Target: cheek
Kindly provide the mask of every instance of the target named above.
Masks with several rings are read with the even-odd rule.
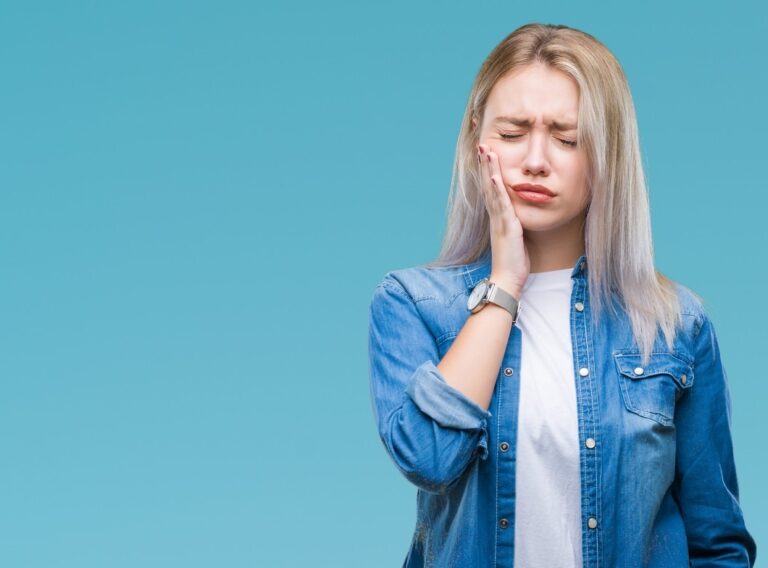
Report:
[[[579,178],[586,179],[587,168],[588,166],[586,159],[582,154],[572,158],[571,168],[574,173],[574,178]]]
[[[577,185],[586,185],[587,175],[587,167],[583,160],[579,159],[571,159],[563,163],[563,168],[562,170],[572,184]]]
[[[497,144],[494,150],[498,157],[502,170],[519,167],[522,163],[524,159],[524,153],[518,148],[516,148],[511,145],[501,145]]]

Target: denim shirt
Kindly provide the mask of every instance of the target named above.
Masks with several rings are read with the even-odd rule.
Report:
[[[648,365],[641,365],[640,350],[631,333],[630,320],[618,301],[617,318],[606,309],[597,326],[591,323],[586,256],[581,256],[573,267],[570,324],[580,446],[582,555],[584,568],[634,567],[753,567],[757,544],[746,528],[739,500],[732,442],[730,393],[713,324],[692,291],[675,282],[683,313],[683,324],[670,351],[660,331]],[[395,467],[417,488],[417,521],[404,567],[512,567],[514,556],[516,442],[521,354],[521,331],[513,325],[488,410],[449,385],[437,366],[468,318],[467,298],[476,283],[491,273],[489,250],[478,261],[461,266],[430,268],[419,266],[389,271],[375,288],[369,311],[370,391],[378,434]]]

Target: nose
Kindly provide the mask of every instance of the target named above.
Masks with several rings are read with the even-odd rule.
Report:
[[[550,167],[546,153],[546,141],[547,135],[541,132],[531,132],[529,137],[525,155],[523,162],[523,173],[530,175],[548,175]]]

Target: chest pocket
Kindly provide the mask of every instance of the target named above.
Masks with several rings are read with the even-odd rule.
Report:
[[[619,352],[614,352],[614,358],[619,374],[620,387],[625,406],[629,411],[653,420],[664,426],[673,426],[675,405],[678,399],[693,385],[694,379],[693,367],[690,362],[673,353],[663,352],[654,352],[644,367],[641,362],[641,355],[637,352]]]

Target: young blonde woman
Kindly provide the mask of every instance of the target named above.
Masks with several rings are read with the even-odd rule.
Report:
[[[404,567],[427,567],[745,567],[754,565],[757,547],[746,527],[740,506],[732,443],[729,387],[714,328],[697,294],[655,271],[648,202],[632,98],[622,68],[610,51],[591,35],[566,26],[530,24],[511,32],[486,58],[473,85],[459,135],[451,191],[448,223],[440,258],[432,263],[388,272],[376,288],[370,307],[370,387],[378,433],[395,466],[417,487],[417,524]]]

